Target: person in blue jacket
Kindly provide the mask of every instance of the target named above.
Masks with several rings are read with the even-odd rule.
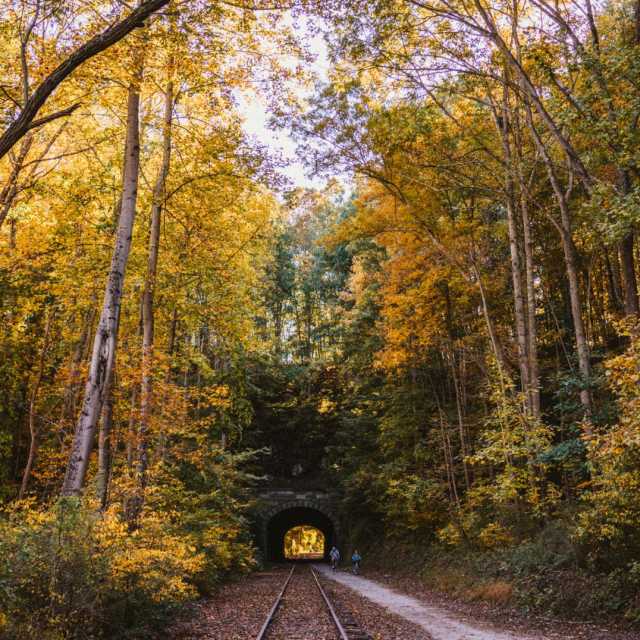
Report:
[[[357,575],[359,572],[360,568],[360,564],[362,560],[362,558],[357,549],[356,549],[353,554],[351,559],[352,563],[352,569],[353,573]]]

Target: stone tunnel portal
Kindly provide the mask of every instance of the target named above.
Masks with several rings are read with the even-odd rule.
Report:
[[[337,532],[332,518],[316,508],[304,506],[296,506],[285,508],[271,515],[266,524],[266,555],[269,560],[279,562],[284,561],[284,541],[286,533],[296,526],[305,525],[314,527],[322,532],[325,540],[324,557],[328,561],[328,555],[332,545],[337,544]]]

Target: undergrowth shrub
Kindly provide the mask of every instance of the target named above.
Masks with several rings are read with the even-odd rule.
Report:
[[[640,561],[640,446],[640,368],[640,340],[635,334],[626,352],[607,361],[606,372],[611,387],[616,393],[619,411],[618,421],[611,428],[595,433],[588,441],[588,457],[592,469],[591,490],[583,496],[583,508],[578,521],[577,538],[587,550],[591,563],[603,569],[608,570],[627,567]]]
[[[166,514],[150,510],[144,512],[135,530],[131,531],[114,507],[102,514],[91,504],[75,499],[64,498],[45,510],[31,503],[18,503],[6,508],[0,516],[0,637],[7,640],[38,638],[42,640],[83,640],[105,638],[113,639],[138,637],[163,624],[176,608],[198,595],[198,585],[209,585],[232,567],[249,567],[252,549],[241,540],[238,531],[226,530],[211,516],[196,530],[189,531],[175,512]]]
[[[634,626],[640,625],[640,562],[631,562],[622,567],[607,571],[597,571],[583,551],[581,543],[575,536],[575,508],[560,515],[529,539],[500,548],[480,549],[476,546],[422,545],[417,542],[411,545],[388,541],[380,546],[364,547],[367,566],[394,574],[399,571],[417,578],[429,588],[466,601],[481,601],[500,606],[511,606],[526,612],[588,620],[626,620]]]

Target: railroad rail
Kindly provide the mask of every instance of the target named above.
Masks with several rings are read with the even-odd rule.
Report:
[[[294,564],[290,571],[282,589],[276,599],[271,609],[268,614],[266,619],[255,640],[263,640],[266,636],[269,627],[275,616],[277,611],[280,606],[295,570],[296,566]]]
[[[325,604],[332,621],[339,635],[339,640],[371,640],[371,636],[364,632],[352,616],[346,612],[342,612],[339,617],[334,605],[331,601],[321,584],[316,571],[312,567],[308,567],[322,599]],[[266,640],[270,626],[277,614],[296,569],[294,564],[286,579],[282,588],[268,614],[255,640]]]

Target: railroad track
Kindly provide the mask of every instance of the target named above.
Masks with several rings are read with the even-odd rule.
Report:
[[[322,586],[317,574],[312,567],[308,567],[310,572],[328,613],[336,629],[340,640],[372,640],[370,635],[363,631],[350,613],[341,610],[339,616],[334,604],[331,600]],[[255,640],[266,640],[269,634],[269,630],[279,610],[296,569],[294,564],[286,579],[282,588],[268,614],[266,619]]]

